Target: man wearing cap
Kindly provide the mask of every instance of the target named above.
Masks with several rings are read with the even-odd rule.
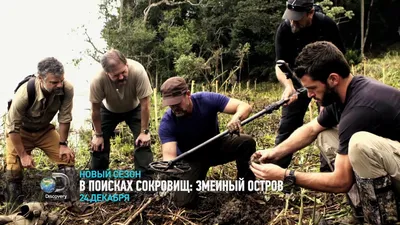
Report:
[[[148,164],[152,162],[153,156],[150,147],[149,118],[150,116],[150,96],[152,93],[152,88],[147,74],[145,68],[138,62],[127,58],[119,51],[111,48],[101,59],[102,71],[95,76],[90,85],[90,100],[92,104],[92,117],[95,134],[92,140],[92,151],[91,169],[96,170],[105,170],[109,168],[110,142],[110,138],[113,134],[116,127],[119,123],[124,121],[128,125],[134,136],[136,149],[134,155],[135,170],[141,171],[142,178],[149,178]]]
[[[163,98],[163,106],[169,106],[161,121],[159,129],[159,135],[162,145],[163,160],[168,161],[208,140],[213,137],[219,134],[218,112],[232,114],[231,120],[228,122],[227,127],[231,132],[242,131],[241,125],[241,121],[247,118],[252,110],[251,106],[245,102],[216,93],[208,92],[200,92],[191,94],[184,79],[180,77],[172,77],[165,81],[161,87],[161,91]],[[254,174],[250,171],[248,163],[252,154],[255,152],[256,142],[249,135],[241,134],[239,135],[228,135],[216,140],[188,155],[182,160],[189,164],[191,168],[190,171],[182,175],[181,180],[188,180],[192,186],[192,192],[176,192],[174,198],[175,204],[179,207],[192,207],[197,205],[198,195],[196,188],[196,180],[201,180],[205,179],[208,169],[212,166],[224,164],[236,159],[237,173],[237,179],[242,178],[246,181],[255,179]]]
[[[276,60],[284,60],[292,69],[296,57],[307,44],[319,41],[327,41],[331,42],[345,54],[345,48],[342,42],[337,25],[332,19],[322,13],[314,11],[314,0],[288,0],[286,4],[287,6],[283,16],[284,21],[281,22],[277,29],[275,41]],[[275,145],[278,145],[286,139],[299,127],[303,124],[304,117],[311,99],[307,97],[307,93],[292,96],[287,105],[283,106],[282,110],[282,114],[278,130],[278,134],[275,141]],[[297,92],[294,90],[300,87],[294,87],[292,81],[287,78],[277,65],[275,68],[277,78],[284,87],[284,91],[282,97],[286,99]],[[290,154],[276,163],[284,168],[288,167],[292,158],[292,154]],[[327,171],[328,167],[321,155],[321,171]]]

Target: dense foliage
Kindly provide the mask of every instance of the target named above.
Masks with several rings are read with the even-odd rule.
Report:
[[[154,86],[158,86],[162,81],[171,76],[177,75],[209,84],[217,79],[222,83],[231,84],[237,81],[256,80],[275,80],[274,69],[275,54],[274,39],[276,29],[282,18],[285,7],[285,1],[267,0],[147,0],[103,0],[99,7],[106,25],[101,33],[109,48],[113,47],[119,49],[129,57],[140,61],[147,69]],[[365,0],[365,28],[366,32],[365,53],[385,51],[388,46],[399,40],[398,28],[399,16],[395,14],[395,9],[399,7],[399,2],[392,0],[374,1],[371,8],[371,0]],[[316,2],[323,7],[324,12],[338,23],[348,51],[347,57],[352,64],[360,63],[360,0],[324,0]],[[92,50],[92,55],[95,59],[100,51]]]

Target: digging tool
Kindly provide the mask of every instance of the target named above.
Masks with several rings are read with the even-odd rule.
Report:
[[[201,148],[210,143],[230,133],[229,130],[225,130],[225,131],[213,137],[201,144],[185,152],[174,159],[169,161],[163,161],[153,162],[149,164],[149,168],[154,171],[157,172],[171,174],[181,174],[186,172],[190,170],[190,166],[188,164],[181,161],[185,157]],[[270,114],[274,111],[278,109],[283,105],[289,101],[289,99],[282,99],[272,104],[267,106],[261,111],[241,122],[241,126],[243,126],[265,114]],[[277,64],[286,75],[287,79],[292,79],[293,83],[297,85],[297,86],[301,86],[301,84],[297,77],[294,77],[293,73],[288,66],[283,60],[278,60]],[[302,93],[306,91],[305,87],[298,89],[296,94]]]

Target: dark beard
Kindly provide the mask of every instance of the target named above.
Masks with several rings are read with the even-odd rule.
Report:
[[[115,83],[117,84],[121,84],[126,81],[128,80],[125,78],[121,80],[116,80]]]
[[[334,89],[326,89],[328,90],[324,93],[323,100],[321,102],[321,106],[323,106],[325,107],[330,105],[336,102],[340,103],[340,99],[338,95],[332,90]]]

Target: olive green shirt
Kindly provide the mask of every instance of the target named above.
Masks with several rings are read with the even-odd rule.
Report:
[[[10,108],[6,116],[6,132],[8,133],[12,132],[19,133],[21,128],[30,131],[45,129],[51,122],[58,111],[58,123],[70,123],[72,120],[72,114],[74,90],[73,85],[66,80],[64,80],[64,92],[58,95],[53,94],[46,98],[45,97],[40,86],[40,80],[36,77],[35,84],[36,96],[32,106],[30,109],[26,109],[28,106],[28,101],[27,82],[20,86],[15,94]],[[64,94],[64,99],[61,105],[60,96]]]
[[[101,70],[92,80],[90,84],[90,93],[89,100],[93,103],[99,103],[103,102],[104,106],[110,111],[116,113],[122,113],[130,111],[136,108],[139,104],[141,99],[150,96],[153,92],[147,73],[143,66],[135,60],[127,59],[128,71],[127,83],[123,86],[119,87],[111,80],[104,70]]]

